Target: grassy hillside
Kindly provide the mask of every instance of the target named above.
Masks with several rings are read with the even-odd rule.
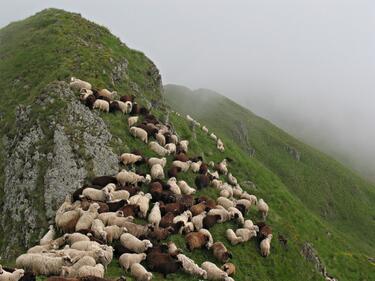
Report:
[[[225,133],[231,120],[224,120],[222,111],[210,111],[217,124],[210,125],[222,138],[226,146],[226,153],[219,153],[213,141],[199,129],[193,131],[185,119],[173,113],[162,103],[153,108],[153,113],[164,121],[167,115],[181,138],[190,140],[189,155],[202,155],[206,161],[218,161],[228,156],[233,159],[229,168],[246,190],[267,201],[270,207],[270,212],[267,221],[272,227],[275,235],[272,242],[271,255],[265,259],[261,257],[256,239],[242,245],[230,246],[223,234],[228,227],[236,227],[233,222],[216,225],[212,231],[215,240],[223,241],[233,253],[233,261],[237,266],[236,280],[324,280],[311,263],[302,258],[300,253],[302,245],[306,242],[311,243],[317,251],[329,273],[340,280],[374,280],[374,265],[368,261],[368,255],[374,253],[370,241],[358,241],[358,244],[348,240],[348,236],[358,238],[357,230],[347,233],[342,232],[336,225],[324,219],[296,194],[282,176],[260,157],[261,153],[268,154],[276,153],[270,159],[280,157],[279,161],[285,163],[285,173],[295,173],[302,180],[315,176],[307,174],[303,177],[297,173],[299,167],[293,167],[291,157],[287,152],[282,153],[282,149],[268,150],[269,142],[278,143],[268,135],[268,126],[272,127],[275,134],[279,134],[279,130],[264,121],[266,125],[256,138],[262,146],[254,146],[257,155],[251,158],[244,151],[245,146],[231,135]],[[4,103],[0,104],[3,115],[1,121],[2,135],[10,138],[19,130],[14,123],[15,106],[19,104],[31,105],[40,94],[40,90],[55,80],[65,80],[72,75],[89,81],[95,86],[115,89],[122,93],[134,93],[142,105],[151,102],[155,105],[157,99],[162,100],[160,89],[160,79],[154,65],[140,53],[129,49],[105,29],[83,19],[78,15],[59,10],[49,9],[18,23],[14,23],[0,31],[0,85],[3,90]],[[113,151],[117,154],[136,148],[141,150],[147,156],[154,155],[147,146],[129,135],[126,120],[122,114],[110,114],[95,112],[107,125],[112,136],[110,143]],[[205,260],[215,261],[208,251],[195,251],[189,254],[180,235],[170,238],[184,249],[186,254],[199,263]],[[41,109],[32,107],[36,122],[41,122],[44,130],[48,131],[48,120],[54,113],[54,107]],[[109,268],[106,276],[113,277],[124,275],[115,259]],[[119,71],[113,72],[114,66],[123,64],[126,59],[128,66],[121,77],[112,83]],[[197,102],[187,102],[183,105],[190,114],[197,118]],[[170,275],[169,280],[199,280],[182,273]],[[186,174],[180,174],[178,179],[185,179],[190,185],[194,185],[194,175],[190,172]],[[216,190],[210,188],[199,192],[215,198],[218,194]],[[4,189],[4,167],[1,167],[1,192],[12,192]],[[279,242],[277,238],[279,233],[288,239],[287,247]],[[247,216],[255,221],[260,218],[253,208]],[[232,116],[240,117],[241,112],[227,112],[228,118]],[[0,233],[0,243],[9,243],[4,237],[4,233]],[[255,189],[246,182],[250,180],[257,184]],[[12,260],[0,260],[1,264],[11,264]],[[58,105],[60,115],[63,111],[64,103]],[[162,275],[156,274],[154,280],[163,280]],[[317,196],[307,190],[304,196]],[[64,129],[74,135],[73,127]],[[77,35],[76,27],[78,23],[82,27]],[[373,238],[373,233],[367,232],[367,239]],[[5,165],[3,145],[2,158],[1,164]],[[301,164],[306,152],[301,151]],[[81,154],[78,148],[74,153],[77,157]],[[181,111],[180,105],[174,104],[175,109]],[[372,200],[373,193],[369,193],[367,200]],[[30,208],[39,208],[41,213],[44,209],[34,205]],[[372,226],[369,222],[366,230],[372,230]],[[346,207],[358,208],[356,202],[353,207],[348,204]],[[297,147],[297,142],[287,143]],[[246,111],[243,111],[245,118],[249,118]],[[38,237],[34,237],[32,242],[36,243]],[[371,208],[364,202],[364,208]],[[306,173],[314,172],[306,169]],[[254,136],[250,133],[250,140]]]

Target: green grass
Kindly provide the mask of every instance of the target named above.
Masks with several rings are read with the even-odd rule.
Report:
[[[269,202],[270,210],[267,220],[274,232],[270,257],[261,258],[256,238],[244,245],[230,246],[224,235],[227,228],[237,227],[233,222],[217,225],[211,230],[215,240],[223,241],[233,253],[233,261],[237,266],[236,280],[324,280],[300,254],[301,245],[307,241],[313,244],[331,274],[340,280],[374,280],[374,266],[366,259],[373,254],[373,218],[368,219],[369,214],[373,214],[373,187],[366,183],[331,159],[290,137],[266,121],[257,117],[226,99],[222,99],[216,104],[206,103],[212,96],[197,102],[196,98],[176,96],[167,91],[167,97],[173,109],[183,112],[184,108],[193,116],[209,125],[224,141],[226,148],[224,153],[219,153],[213,141],[197,127],[194,133],[185,119],[171,112],[170,120],[181,138],[190,140],[189,155],[202,155],[206,161],[219,161],[228,156],[234,160],[230,165],[230,170],[238,179],[240,183],[250,180],[256,183],[257,188],[246,190]],[[147,73],[155,66],[141,53],[129,49],[106,29],[83,19],[78,15],[50,8],[23,21],[11,24],[0,31],[0,85],[3,90],[3,102],[0,109],[4,114],[1,120],[2,134],[11,137],[17,132],[14,122],[15,104],[32,104],[45,86],[55,80],[64,80],[73,75],[89,81],[99,88],[103,86],[125,93],[131,93],[132,83],[137,83],[140,90],[138,98],[143,103],[153,100],[163,100],[158,82]],[[147,146],[129,135],[126,116],[118,113],[110,114],[100,113],[113,136],[111,143],[114,152],[119,154],[137,148],[147,156],[155,155]],[[251,144],[256,150],[256,156],[252,158],[248,156],[245,145],[232,134],[231,127],[233,120],[245,120]],[[64,103],[57,106],[62,109],[32,107],[32,115],[35,121],[40,121],[48,134],[46,119],[52,116],[58,116],[64,125]],[[211,254],[204,250],[187,251],[183,237],[174,234],[170,239],[176,242],[186,254],[198,263],[208,260],[215,262]],[[121,61],[126,58],[129,64],[127,73],[123,80],[111,86],[110,75],[114,63],[109,60]],[[125,274],[114,259],[105,274],[109,277],[118,277]],[[301,162],[296,162],[285,150],[286,144],[297,148],[302,154]],[[199,280],[183,273],[170,275],[167,280]],[[195,175],[189,172],[178,176],[194,186]],[[161,105],[152,112],[160,118],[167,113],[168,107]],[[198,192],[216,199],[218,192],[210,187]],[[289,239],[286,248],[276,240],[278,233]],[[246,217],[256,221],[260,218],[254,208]],[[4,147],[0,147],[0,165],[4,165],[5,155]],[[0,229],[0,242],[5,244],[4,235]],[[154,280],[163,280],[160,274],[155,274]],[[40,144],[48,151],[48,142]],[[65,128],[67,133],[78,128]],[[334,204],[324,205],[329,198]],[[12,264],[12,260],[7,260],[2,264]],[[206,114],[198,114],[203,107]],[[327,212],[327,216],[322,216],[322,210]],[[5,178],[0,172],[0,180]],[[353,202],[347,201],[349,197]]]

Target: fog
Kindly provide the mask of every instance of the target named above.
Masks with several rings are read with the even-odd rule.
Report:
[[[57,7],[80,13],[84,16],[107,27],[130,47],[141,50],[155,62],[161,71],[164,84],[173,83],[195,88],[207,88],[215,90],[231,98],[271,121],[300,139],[334,156],[341,161],[359,171],[367,177],[375,180],[375,55],[375,1],[318,0],[228,1],[81,1],[35,1],[1,1],[0,27],[12,21],[22,19],[46,7]]]

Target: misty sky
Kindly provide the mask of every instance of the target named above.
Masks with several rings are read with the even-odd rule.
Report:
[[[341,160],[350,158],[353,165],[362,169],[366,166],[368,175],[375,175],[375,24],[375,1],[316,0],[221,1],[81,1],[0,1],[0,27],[4,26],[11,21],[22,19],[46,7],[57,7],[80,13],[85,17],[106,26],[129,46],[142,51],[154,61],[161,71],[164,83],[175,83],[194,88],[208,88],[218,91],[248,107],[306,142],[326,151],[338,155]]]

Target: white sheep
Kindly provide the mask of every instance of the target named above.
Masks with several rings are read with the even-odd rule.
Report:
[[[91,226],[91,231],[93,232],[95,237],[99,239],[102,239],[103,241],[107,241],[107,234],[104,229],[105,227],[104,223],[99,219],[94,219]]]
[[[49,230],[40,240],[40,245],[45,245],[51,242],[54,238],[56,234],[56,232],[53,225],[51,225],[49,226]]]
[[[210,138],[216,141],[217,141],[217,136],[213,133],[211,133],[210,136]]]
[[[125,233],[121,235],[120,239],[121,245],[132,251],[136,253],[141,253],[145,252],[148,248],[152,248],[153,247],[152,243],[148,240],[140,240],[136,237],[129,233]]]
[[[164,135],[159,131],[155,136],[156,139],[159,144],[164,147],[166,144],[166,140]]]
[[[182,262],[182,266],[184,271],[189,274],[200,277],[206,279],[207,277],[207,272],[201,268],[191,259],[185,255],[183,254],[178,254],[177,257],[178,260]]]
[[[132,110],[132,102],[128,101],[124,102],[120,101],[117,101],[120,109],[122,113],[127,114],[129,114]]]
[[[213,263],[211,262],[206,261],[202,263],[201,268],[207,272],[207,279],[210,280],[222,280],[227,281],[228,279],[228,274],[222,270]]]
[[[171,191],[175,194],[179,194],[179,195],[181,194],[181,190],[177,183],[177,179],[174,177],[170,178],[167,182],[167,183],[170,187],[170,191]]]
[[[243,227],[251,230],[255,230],[255,231],[259,232],[259,227],[256,225],[254,225],[253,221],[249,219],[245,220],[245,221],[243,225]]]
[[[88,82],[84,81],[74,77],[71,77],[70,87],[76,90],[86,89],[90,90],[92,89],[92,85]]]
[[[146,194],[140,197],[137,203],[137,204],[139,207],[140,208],[139,215],[141,218],[146,218],[149,207],[149,203],[152,198],[152,195],[149,193]]]
[[[0,274],[0,281],[17,281],[21,279],[24,275],[24,273],[25,273],[23,269],[17,269],[11,273],[1,269]]]
[[[152,273],[147,271],[142,265],[138,263],[134,263],[133,265],[132,263],[130,270],[131,270],[131,274],[135,279],[137,281],[148,281],[152,279],[153,277]]]
[[[261,213],[263,220],[266,220],[266,218],[268,214],[269,209],[268,205],[263,199],[259,199],[258,203],[257,204],[258,209],[259,213]]]
[[[238,223],[243,224],[244,224],[244,218],[242,214],[238,209],[234,207],[230,207],[229,209],[228,207],[229,214],[230,214],[232,219],[236,219]]]
[[[48,276],[53,275],[57,276],[61,274],[61,270],[63,266],[68,266],[72,265],[72,261],[69,256],[57,257],[50,257],[45,255],[39,254],[23,254],[16,259],[16,267],[24,269],[26,271],[31,271],[38,275],[43,275]]]
[[[90,241],[90,238],[84,234],[76,232],[77,233],[73,233],[65,234],[63,236],[64,242],[68,244],[69,245],[71,245],[79,241]]]
[[[193,171],[191,172],[198,173],[202,164],[202,161],[197,161],[199,162],[192,162],[190,166],[190,169]]]
[[[272,234],[270,234],[266,237],[268,238],[263,239],[260,244],[261,254],[263,257],[267,257],[270,253],[270,249],[271,245],[270,245],[272,238]]]
[[[71,245],[71,249],[74,249],[82,251],[87,251],[98,250],[102,249],[102,245],[97,242],[93,241],[77,241]]]
[[[27,250],[27,253],[39,253],[46,252],[46,251],[58,249],[58,246],[53,243],[52,244],[52,240],[50,243],[43,245],[37,245]]]
[[[117,93],[116,91],[110,92],[110,91],[106,89],[102,89],[98,91],[99,95],[99,96],[103,96],[108,98],[112,100],[113,98]]]
[[[161,215],[160,206],[159,208],[160,203],[158,202],[156,202],[150,212],[148,218],[148,222],[154,226],[158,228],[161,219]]]
[[[207,216],[207,212],[205,211],[199,214],[200,215],[193,216],[191,220],[194,225],[195,229],[198,230],[202,229],[203,227],[203,219]]]
[[[103,278],[104,276],[105,269],[103,265],[101,264],[97,264],[94,266],[90,266],[86,265],[79,268],[78,273],[78,277],[94,276],[96,277]]]
[[[100,99],[96,99],[93,105],[93,108],[96,109],[96,108],[100,110],[105,112],[109,112],[109,103],[105,100]]]
[[[210,175],[215,179],[219,179],[220,175],[219,175],[218,171],[212,172],[209,170],[208,171],[209,176]]]
[[[172,241],[168,241],[167,245],[168,247],[168,253],[173,256],[175,256],[180,253],[182,252],[182,250],[178,248],[174,242]]]
[[[175,154],[177,149],[176,144],[172,143],[169,143],[167,144],[163,147],[169,151],[169,154]]]
[[[236,185],[238,184],[237,179],[230,173],[229,172],[227,176],[228,178],[228,183],[235,186]]]
[[[156,142],[155,141],[151,141],[149,144],[149,148],[153,151],[155,152],[160,156],[165,156],[170,154],[169,150],[163,147]]]
[[[96,265],[96,261],[93,257],[87,256],[85,256],[81,258],[70,267],[62,267],[62,274],[60,274],[64,277],[76,277],[78,274],[78,270],[83,266],[94,266]]]
[[[113,241],[114,240],[119,240],[122,234],[127,232],[127,228],[125,227],[120,227],[117,225],[115,225],[105,226],[104,230],[106,234],[106,241],[111,244]]]
[[[208,128],[205,126],[203,126],[202,129],[207,135],[209,132]]]
[[[156,164],[160,164],[163,168],[166,166],[167,160],[165,157],[158,159],[160,158],[151,157],[150,159],[149,157],[147,164],[151,167]]]
[[[178,136],[174,134],[172,134],[171,137],[171,142],[177,145],[178,141]]]
[[[222,186],[220,185],[223,185],[223,181],[222,181],[218,179],[213,179],[211,182],[211,186],[218,189]]]
[[[228,210],[230,207],[234,207],[236,203],[236,200],[231,200],[225,197],[218,197],[217,200],[217,204],[224,207],[224,208]]]
[[[129,200],[128,199],[130,205],[135,205],[137,204],[139,199],[143,196],[144,196],[144,193],[141,191],[136,194],[130,197]]]
[[[164,179],[164,177],[165,177],[163,168],[160,164],[156,164],[151,167],[150,175],[151,174],[152,179]]]
[[[246,199],[250,201],[251,201],[252,205],[257,205],[257,203],[258,201],[256,196],[248,193],[245,191],[241,194],[240,198],[242,199]]]
[[[133,126],[138,122],[139,118],[138,116],[132,116],[128,118],[128,126],[131,127]]]
[[[252,202],[246,199],[240,199],[236,201],[236,205],[240,204],[241,205],[245,206],[245,209],[248,210],[249,210],[250,206],[251,208]]]
[[[175,224],[181,221],[186,225],[189,220],[192,216],[192,214],[190,210],[186,210],[188,211],[184,211],[183,213],[179,215],[174,217],[173,219],[173,223]],[[181,227],[179,232],[181,232],[183,228],[184,227]]]
[[[97,218],[101,220],[104,224],[104,225],[108,225],[108,221],[112,218],[117,217],[123,217],[123,213],[122,211],[119,211],[115,212],[104,212],[99,214]]]
[[[188,148],[189,142],[188,140],[181,140],[179,143],[180,148],[186,153],[188,152]]]
[[[130,195],[130,193],[126,190],[119,190],[115,191],[111,190],[109,194],[110,200],[108,201],[125,200],[129,199]]]
[[[131,135],[134,137],[138,138],[142,141],[146,143],[148,143],[148,135],[146,131],[144,129],[137,127],[134,126],[129,129]]]
[[[220,194],[222,197],[231,198],[233,197],[233,190],[232,186],[227,183],[225,183],[221,185],[217,188],[220,190]]]
[[[134,220],[134,217],[132,216],[128,216],[126,217],[111,217],[108,219],[107,226],[116,225],[120,227],[126,227],[126,225]]]
[[[213,216],[218,215],[220,216],[220,220],[219,218],[218,223],[222,223],[227,221],[231,219],[231,215],[230,214],[225,208],[220,205],[217,205],[216,208],[209,210],[208,215],[212,215]]]
[[[195,190],[194,188],[189,186],[186,182],[186,181],[181,180],[177,182],[178,185],[182,193],[187,195],[191,195],[195,193],[196,192],[196,188]]]
[[[240,228],[235,231],[237,232],[235,232],[237,236],[242,238],[244,242],[250,240],[252,237],[256,237],[257,235],[256,231],[255,230],[251,230],[247,228]]]
[[[81,216],[77,222],[75,229],[77,232],[81,230],[86,230],[91,228],[91,225],[94,219],[97,218],[98,214],[98,211],[100,207],[99,204],[95,203],[92,203],[87,211],[80,209],[79,208]]]
[[[231,242],[232,245],[236,245],[240,243],[244,242],[242,237],[238,237],[232,229],[227,229],[226,231],[226,235],[227,239]]]
[[[109,200],[109,192],[108,188],[104,187],[104,188],[100,190],[93,188],[87,187],[89,188],[85,188],[82,192],[81,198],[86,198],[91,200],[105,202]]]
[[[128,271],[133,263],[140,263],[144,260],[145,260],[147,256],[145,253],[136,254],[128,253],[124,253],[126,254],[122,254],[119,258],[119,263],[122,268],[126,271]]]
[[[181,233],[186,234],[194,231],[195,227],[193,223],[192,222],[188,222],[185,224],[186,225],[182,227]]]
[[[142,160],[142,156],[130,153],[123,153],[119,158],[120,161],[125,165],[133,164],[141,160]]]
[[[206,246],[207,249],[210,249],[212,247],[213,243],[214,243],[213,238],[210,232],[209,231],[209,230],[203,228],[197,231],[208,237],[208,241],[205,246]]]
[[[182,173],[183,172],[187,172],[189,169],[192,162],[190,161],[184,162],[177,160],[176,160],[172,162],[172,166],[178,167],[181,168]]]
[[[121,186],[125,186],[126,182],[127,183],[134,185],[138,184],[140,182],[148,183],[151,179],[149,177],[151,176],[147,175],[146,177],[142,176],[130,171],[127,171],[123,169],[117,175],[116,173],[116,178],[118,182]]]

